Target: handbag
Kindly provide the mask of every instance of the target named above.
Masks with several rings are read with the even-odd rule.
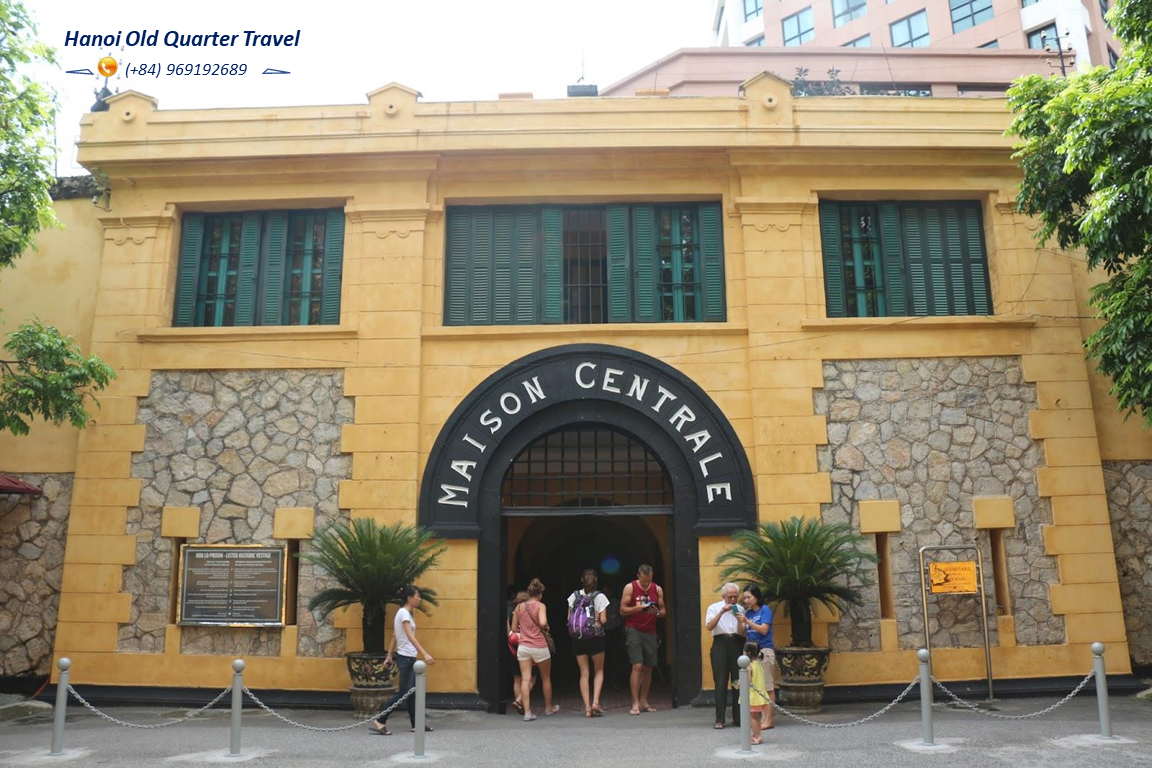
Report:
[[[550,654],[553,655],[556,653],[556,644],[549,628],[543,628],[543,633],[545,637]]]
[[[509,631],[507,640],[509,649],[512,655],[516,656],[520,639],[519,634],[515,632]]]

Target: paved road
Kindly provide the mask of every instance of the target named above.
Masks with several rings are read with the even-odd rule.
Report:
[[[969,712],[937,707],[936,740],[950,750],[929,755],[912,751],[898,743],[920,741],[919,702],[904,702],[877,721],[857,728],[830,730],[784,722],[767,734],[766,746],[756,748],[752,762],[801,761],[812,766],[857,768],[914,766],[1008,766],[1012,768],[1152,766],[1152,702],[1113,697],[1114,732],[1132,741],[1101,746],[1075,737],[1098,732],[1095,698],[1079,698],[1043,718],[1019,722],[997,721]],[[532,766],[682,766],[725,765],[737,760],[739,729],[712,730],[710,710],[683,708],[639,717],[617,714],[591,720],[569,713],[524,724],[519,718],[470,712],[430,712],[429,721],[435,729],[426,742],[432,763],[525,768]],[[228,712],[215,711],[193,721],[162,730],[140,731],[114,726],[75,707],[68,718],[65,759],[47,757],[51,725],[48,712],[0,724],[0,765],[62,764],[113,766],[146,766],[224,762],[228,744]],[[372,737],[365,726],[342,734],[318,734],[290,727],[259,711],[244,711],[243,752],[250,764],[285,766],[395,765],[412,752],[414,740],[402,715],[392,721],[395,736]],[[314,726],[348,725],[349,716],[326,711],[293,710],[285,714]],[[144,724],[183,714],[172,710],[115,708],[115,716]],[[876,705],[838,705],[819,719],[830,723],[854,719],[876,710]],[[1050,700],[1015,699],[1000,703],[1001,714],[1020,714],[1044,708]]]

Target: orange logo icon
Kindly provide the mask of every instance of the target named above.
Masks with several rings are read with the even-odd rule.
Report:
[[[117,71],[118,65],[115,59],[109,56],[107,56],[100,59],[97,65],[97,69],[100,75],[106,77],[112,77]]]

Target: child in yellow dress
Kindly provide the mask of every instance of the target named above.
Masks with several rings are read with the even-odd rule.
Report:
[[[750,721],[752,732],[751,744],[758,745],[763,743],[762,737],[761,718],[769,703],[768,698],[761,693],[766,691],[764,668],[758,660],[759,656],[759,645],[754,642],[749,642],[744,646],[743,654],[753,661],[748,667],[750,686]]]

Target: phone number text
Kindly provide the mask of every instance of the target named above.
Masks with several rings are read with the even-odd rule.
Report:
[[[194,63],[172,64],[163,65],[156,63],[130,65],[124,68],[125,78],[132,76],[141,77],[151,76],[157,78],[162,75],[175,76],[241,76],[246,74],[248,70],[247,64]]]

